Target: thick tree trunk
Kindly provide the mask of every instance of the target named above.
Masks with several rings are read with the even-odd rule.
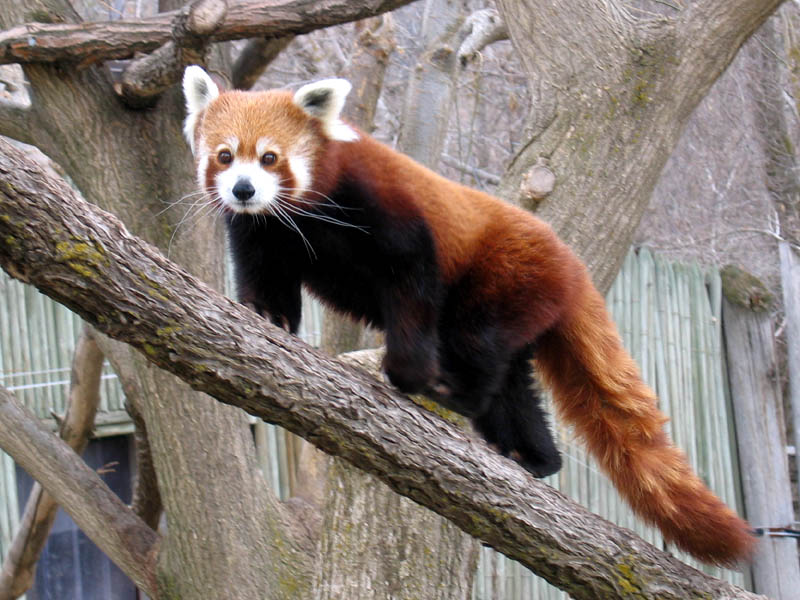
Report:
[[[532,103],[527,129],[527,140],[510,163],[499,192],[504,197],[534,210],[560,234],[589,266],[597,286],[605,292],[618,271],[658,177],[692,111],[747,38],[772,13],[782,0],[711,0],[689,3],[672,17],[635,18],[620,1],[553,3],[542,0],[500,0],[499,5],[513,42],[529,74]],[[556,175],[555,190],[542,201],[529,196],[526,184],[536,167],[546,167]]]
[[[397,494],[374,477],[340,460],[331,463],[327,487],[329,500],[323,525],[320,570],[316,573],[315,600],[347,600],[357,598],[381,600],[392,600],[398,598],[424,598],[428,600],[466,600],[472,597],[472,583],[477,562],[479,543],[444,518]]]
[[[466,600],[472,597],[472,585],[478,558],[479,543],[448,520],[393,491],[375,477],[362,471],[339,458],[330,460],[326,485],[326,501],[320,545],[320,570],[315,574],[314,600],[345,600],[353,598],[363,598],[392,600],[396,598],[425,598],[431,600]],[[380,377],[382,353],[368,351],[348,353],[340,357],[347,364],[359,366]],[[459,417],[458,421],[465,428],[466,421]]]

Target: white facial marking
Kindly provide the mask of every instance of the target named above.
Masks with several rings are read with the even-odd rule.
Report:
[[[257,140],[256,147],[256,152],[259,157],[269,150],[276,150],[276,145],[270,138],[266,137],[262,137]]]
[[[304,156],[296,155],[289,157],[289,166],[295,180],[295,187],[291,192],[294,197],[297,197],[306,191],[310,189],[311,183],[311,174],[310,161]]]
[[[206,151],[201,151],[198,158],[197,169],[197,182],[200,189],[204,189],[205,187],[206,174],[207,172],[209,161],[209,155]]]
[[[239,139],[235,136],[230,136],[225,139],[225,144],[228,150],[233,154],[237,152],[239,145]],[[218,151],[222,149],[221,147],[218,147],[217,150]]]
[[[277,175],[266,171],[261,167],[259,161],[245,161],[235,157],[229,167],[215,176],[215,184],[220,197],[225,206],[236,212],[254,214],[272,212],[270,207],[275,201],[280,188]],[[238,182],[248,182],[254,190],[252,197],[245,199],[237,198],[233,191]]]

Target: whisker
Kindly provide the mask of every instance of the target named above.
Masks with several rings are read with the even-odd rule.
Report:
[[[357,207],[346,207],[339,204],[331,198],[323,193],[312,190],[303,190],[292,188],[283,188],[284,190],[294,192],[310,193],[315,194],[323,198],[327,202],[320,202],[316,200],[306,200],[299,196],[292,198],[297,202],[314,206],[329,206],[344,211],[360,211],[364,209]]]
[[[366,232],[368,228],[337,219],[328,215],[307,211],[294,205],[284,201],[282,204],[282,208],[297,215],[319,220],[331,224],[340,226],[354,228]],[[278,197],[278,200],[285,200],[285,199]]]
[[[280,203],[273,203],[271,206],[274,215],[284,224],[297,232],[301,238],[311,258],[316,259],[317,255],[309,241],[288,213],[284,209]]]
[[[180,204],[184,203],[184,201],[193,197],[196,197],[198,201],[190,204],[190,206],[195,205],[203,201],[202,197],[208,193],[204,190],[199,191],[191,192],[174,201],[164,201],[166,207],[154,215],[159,216],[168,210]]]
[[[216,195],[209,195],[206,201],[202,202],[197,202],[190,204],[180,221],[175,225],[167,247],[167,258],[171,253],[171,247],[176,236],[179,231],[185,224],[190,229],[203,218],[215,210],[220,209],[221,196]]]
[[[292,192],[296,194],[292,197],[294,201],[315,206],[329,206],[337,208],[343,211],[348,210],[362,210],[361,208],[353,207],[344,207],[335,202],[332,198],[321,192],[312,189],[285,187],[281,187],[281,192]],[[315,194],[323,198],[328,202],[322,203],[315,201],[304,200],[299,196],[302,194]],[[278,181],[279,187],[281,185],[290,179],[284,178]]]

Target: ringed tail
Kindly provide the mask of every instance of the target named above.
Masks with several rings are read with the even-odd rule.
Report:
[[[662,427],[668,419],[658,408],[656,395],[641,379],[637,365],[623,347],[619,334],[606,309],[603,298],[593,285],[585,270],[577,294],[577,299],[559,322],[537,345],[536,365],[545,384],[552,390],[557,410],[567,423],[571,423],[621,494],[640,517],[660,530],[665,540],[703,561],[731,566],[750,557],[755,543],[749,525],[709,490],[689,465],[682,451],[673,445]]]

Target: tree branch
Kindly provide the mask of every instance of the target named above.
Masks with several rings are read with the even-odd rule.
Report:
[[[7,553],[0,575],[0,599],[10,599],[19,597],[29,589],[33,583],[37,561],[45,544],[57,512],[58,505],[55,499],[36,482],[27,501],[20,526]],[[61,421],[59,435],[79,457],[83,453],[94,425],[95,417],[100,400],[100,386],[104,356],[91,336],[88,327],[84,327],[74,352],[67,412]]]
[[[358,370],[320,353],[193,278],[146,243],[131,235],[116,218],[79,199],[65,183],[53,179],[0,142],[0,265],[13,276],[33,285],[80,314],[102,331],[139,349],[149,360],[220,400],[297,433],[330,454],[338,455],[383,480],[389,487],[453,521],[459,527],[524,565],[577,599],[631,597],[632,588],[638,597],[676,598],[701,597],[753,598],[757,597],[696,571],[625,530],[588,512],[445,420],[414,405],[395,390]]]
[[[707,70],[711,65],[721,73],[731,62],[743,44],[785,0],[705,0],[701,2],[690,2],[686,9],[676,18],[679,23],[677,31],[681,39],[679,43],[687,48],[686,61],[703,63]],[[693,101],[698,102],[707,92],[716,78],[697,88]],[[688,70],[686,76],[693,79],[696,74]]]
[[[498,185],[500,182],[500,177],[493,173],[488,172],[479,168],[465,164],[454,157],[443,153],[441,159],[443,163],[477,179],[493,185]]]
[[[293,34],[275,38],[256,38],[249,40],[238,56],[232,68],[231,79],[233,89],[247,90],[251,88],[267,67],[288,44],[295,38]]]
[[[150,54],[132,61],[124,71],[121,83],[121,95],[126,104],[135,107],[148,106],[163,91],[177,82],[184,67],[190,64],[205,64],[205,53],[210,42],[209,37],[224,21],[227,10],[226,2],[219,0],[197,0],[181,10],[173,22],[172,39]]]
[[[464,38],[459,47],[457,53],[458,57],[462,64],[472,61],[479,55],[480,51],[488,45],[497,41],[508,39],[508,30],[498,11],[493,8],[489,8],[476,11],[468,16],[461,28]]]
[[[34,116],[30,106],[22,104],[12,101],[0,100],[0,135],[6,136],[21,142],[28,144],[35,144]]]
[[[160,537],[128,509],[125,505],[105,484],[96,473],[81,460],[69,446],[44,429],[37,419],[21,406],[10,392],[0,386],[0,446],[37,481],[44,482],[48,491],[90,538],[142,589],[153,598],[158,598],[155,577],[155,559]]]
[[[156,531],[163,509],[163,504],[157,484],[157,476],[150,447],[146,425],[135,401],[131,399],[128,393],[130,386],[125,390],[126,398],[126,409],[134,424],[134,435],[136,458],[136,472],[133,484],[133,491],[130,509],[148,525]]]
[[[17,63],[71,61],[83,66],[105,60],[131,58],[136,53],[149,53],[172,39],[173,20],[181,16],[182,11],[172,11],[136,21],[118,21],[98,23],[56,24],[28,23],[0,33],[0,64]],[[209,43],[257,37],[277,37],[293,34],[303,34],[317,29],[374,16],[408,4],[412,0],[287,0],[282,3],[266,5],[262,1],[236,2],[229,7],[224,21],[208,38]]]

